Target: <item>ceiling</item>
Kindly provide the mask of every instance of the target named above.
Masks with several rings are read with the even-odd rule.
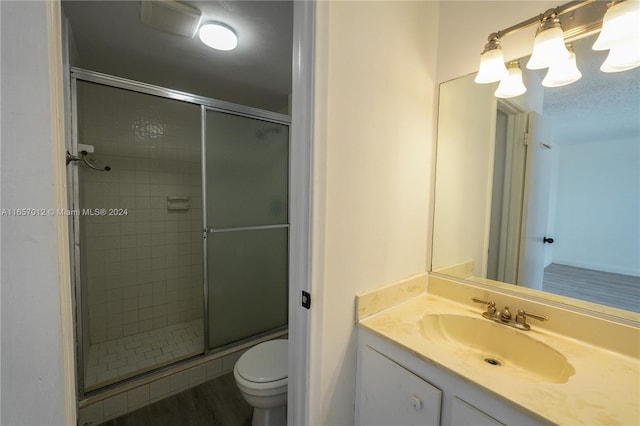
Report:
[[[158,85],[195,94],[286,113],[291,86],[292,63],[293,1],[185,1],[181,3],[200,10],[203,16],[201,22],[212,20],[223,22],[235,30],[238,36],[238,47],[232,51],[216,51],[204,45],[197,36],[191,38],[175,35],[146,26],[140,22],[141,1],[63,1],[63,10],[70,24],[76,51],[71,53],[72,64],[83,68]]]
[[[70,23],[78,57],[72,57],[72,64],[84,68],[154,84],[195,94],[286,113],[291,90],[293,1],[243,1],[186,1],[182,3],[200,10],[203,16],[202,21],[213,20],[222,21],[236,30],[239,40],[237,49],[226,52],[209,49],[197,37],[191,38],[178,36],[145,26],[140,21],[141,1],[63,1],[63,10]],[[578,65],[584,75],[582,79],[568,86],[544,89],[544,115],[553,118],[557,143],[574,143],[640,134],[640,69],[608,74],[598,71],[608,52],[595,52],[591,48],[595,35],[574,42]],[[538,71],[540,81],[544,76],[544,71]]]
[[[594,141],[602,141],[632,137],[640,139],[640,68],[616,73],[604,73],[599,70],[609,51],[595,51],[591,48],[597,34],[573,42],[577,65],[583,75],[580,80],[566,86],[544,89],[543,115],[551,118],[554,128],[555,142],[561,144],[573,144]],[[541,81],[544,77],[546,70],[538,72]]]

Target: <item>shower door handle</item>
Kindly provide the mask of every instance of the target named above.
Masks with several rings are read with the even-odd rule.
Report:
[[[274,225],[260,225],[254,226],[232,227],[224,227],[208,228],[208,232],[211,233],[232,232],[237,231],[245,231],[258,230],[273,229],[288,228],[290,224],[276,224]]]

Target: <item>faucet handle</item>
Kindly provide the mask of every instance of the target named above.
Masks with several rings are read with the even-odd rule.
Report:
[[[485,301],[476,297],[473,297],[472,300],[474,302],[488,305],[487,310],[487,312],[491,314],[495,314],[496,310],[496,305],[494,301],[488,300],[490,301]]]
[[[491,305],[495,305],[495,302],[490,300],[486,301],[481,299],[477,297],[474,297],[473,296],[472,301],[476,303],[485,304],[491,306]]]
[[[543,315],[525,312],[524,310],[520,309],[519,308],[516,318],[516,322],[524,324],[526,321],[526,317],[530,317],[536,319],[540,321],[546,321],[547,319],[548,318]]]

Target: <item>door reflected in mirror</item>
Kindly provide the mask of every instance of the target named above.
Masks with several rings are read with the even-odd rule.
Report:
[[[432,271],[475,281],[508,283],[634,312],[640,312],[640,68],[618,73],[602,73],[599,68],[608,53],[592,51],[594,35],[573,42],[578,66],[584,77],[571,85],[551,88],[541,86],[547,70],[529,71],[524,66],[526,59],[521,60],[527,93],[511,99],[498,99],[494,95],[498,83],[480,85],[473,82],[473,74],[441,84],[440,89],[432,266]]]

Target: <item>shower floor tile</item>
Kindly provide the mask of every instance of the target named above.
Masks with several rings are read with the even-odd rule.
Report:
[[[89,346],[87,365],[85,371],[85,390],[91,390],[180,359],[203,352],[203,322],[199,319],[131,335]]]

